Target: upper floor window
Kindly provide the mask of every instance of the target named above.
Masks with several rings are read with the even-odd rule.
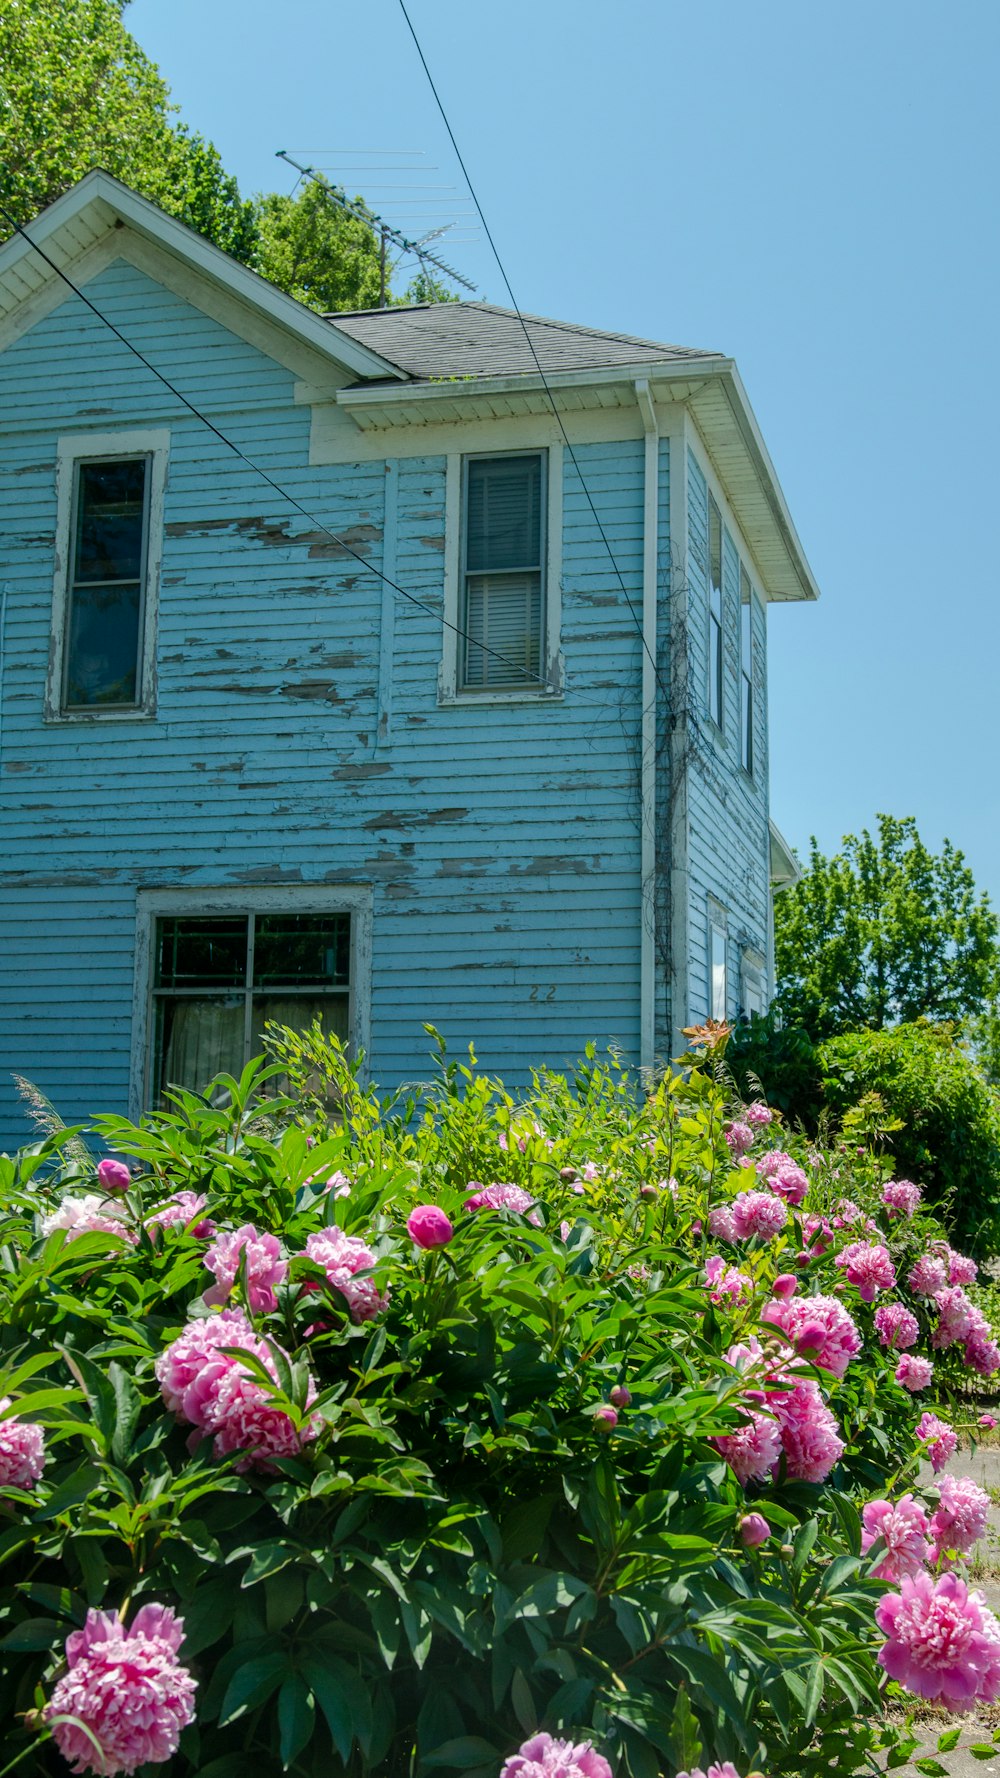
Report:
[[[545,616],[546,484],[546,452],[524,452],[510,455],[466,457],[464,467],[459,655],[461,666],[458,689],[467,691],[541,686],[543,679]]]
[[[51,662],[45,712],[49,719],[77,720],[151,714],[155,706],[155,623],[168,439],[167,432],[135,431],[61,439],[57,463],[57,538]]]
[[[709,985],[710,1017],[714,1020],[723,1021],[727,1018],[728,996],[727,959],[727,931],[723,919],[711,913],[709,925]]]
[[[752,650],[753,646],[753,592],[747,571],[741,562],[740,569],[740,591],[741,597],[740,620],[741,760],[744,768],[751,776],[754,771],[754,691]]]
[[[708,704],[710,717],[721,730],[723,724],[723,600],[722,581],[723,533],[720,509],[710,493],[708,499],[709,521],[709,614],[708,657]]]

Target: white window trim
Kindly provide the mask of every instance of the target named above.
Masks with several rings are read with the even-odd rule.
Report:
[[[170,437],[168,429],[126,429],[61,436],[56,445],[56,522],[51,641],[44,711],[45,722],[79,723],[135,721],[154,717],[156,709],[156,656],[159,586],[163,544],[164,512]],[[139,697],[134,706],[66,710],[62,706],[73,547],[72,530],[76,468],[79,462],[144,456],[151,460],[142,631],[138,653]]]
[[[724,962],[724,1006],[720,1018],[727,1019],[730,996],[730,980],[727,912],[723,906],[710,897],[707,910],[707,1017],[713,1020],[720,1017],[715,1008],[714,985],[714,938],[717,933],[722,939]]]
[[[757,595],[749,570],[740,554],[740,636],[739,659],[740,766],[744,773],[755,783],[759,776],[756,749],[757,682],[755,668],[754,628],[757,611]],[[743,701],[743,680],[745,676],[750,683],[749,766],[744,758]],[[748,605],[750,617],[749,662],[744,662],[742,615],[744,603]],[[743,596],[744,584],[749,598],[745,602]]]
[[[471,691],[459,688],[459,670],[462,633],[462,522],[463,454],[449,453],[446,458],[443,656],[439,673],[439,703],[467,706],[493,706],[558,699],[563,693],[563,670],[560,652],[561,628],[563,493],[563,452],[557,445],[525,444],[524,451],[541,452],[546,456],[546,531],[545,586],[543,590],[544,633],[539,685]],[[473,455],[516,455],[518,446],[494,452],[469,453]]]
[[[350,1053],[369,1055],[371,1023],[372,930],[372,888],[367,885],[286,886],[253,889],[219,888],[154,889],[137,891],[137,905],[130,1079],[129,1114],[134,1121],[149,1107],[153,1020],[154,938],[156,919],[168,915],[210,916],[217,913],[349,913],[351,917],[351,944],[348,1027]]]

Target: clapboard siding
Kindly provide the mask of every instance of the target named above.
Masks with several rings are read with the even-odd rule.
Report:
[[[534,1063],[568,1064],[590,1038],[637,1058],[639,998],[639,756],[643,527],[643,446],[639,440],[576,445],[576,458],[614,555],[611,561],[572,461],[563,463],[562,632],[565,696],[506,705],[438,702],[443,610],[446,458],[405,456],[395,467],[394,515],[387,521],[385,462],[309,466],[309,409],[295,404],[293,374],[128,263],[116,262],[92,279],[87,293],[151,361],[306,509],[307,518],[184,409],[74,297],[0,354],[0,396],[6,423],[0,458],[6,620],[0,691],[0,793],[6,845],[0,882],[3,969],[0,978],[0,1142],[26,1135],[9,1086],[10,1070],[28,1073],[70,1119],[127,1103],[138,891],[189,887],[254,889],[265,884],[373,886],[371,1072],[386,1086],[427,1073],[425,1019],[440,1027],[454,1050],[474,1041],[485,1065],[522,1085]],[[140,425],[170,428],[157,653],[157,713],[150,719],[45,724],[43,705],[51,622],[55,445],[59,435]],[[661,446],[661,589],[669,583],[669,451]],[[384,632],[382,564],[423,608],[397,596]],[[380,687],[391,686],[391,720],[380,730]],[[347,537],[357,560],[323,528]],[[670,647],[665,614],[659,649]]]
[[[688,895],[689,1019],[700,1020],[710,1013],[708,940],[710,898],[726,912],[728,1016],[736,1016],[741,1005],[741,970],[744,959],[763,962],[767,953],[769,879],[766,720],[766,632],[763,606],[755,599],[753,613],[756,759],[752,779],[741,765],[740,691],[740,554],[755,580],[747,552],[740,549],[721,490],[713,489],[723,511],[723,731],[708,718],[708,628],[707,481],[695,454],[688,453],[688,500],[691,576],[690,635],[692,742],[689,772]]]

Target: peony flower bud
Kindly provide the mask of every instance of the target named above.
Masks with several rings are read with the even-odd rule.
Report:
[[[598,1429],[613,1430],[618,1424],[618,1414],[614,1406],[604,1404],[594,1409],[594,1421]]]
[[[631,1391],[625,1386],[620,1384],[614,1386],[610,1392],[610,1401],[616,1409],[627,1407],[631,1401]]]
[[[407,1220],[407,1230],[414,1242],[423,1249],[431,1249],[446,1245],[452,1240],[454,1233],[453,1225],[443,1210],[438,1205],[419,1205],[412,1210]]]
[[[105,1158],[99,1164],[97,1170],[98,1181],[106,1192],[118,1195],[126,1193],[131,1187],[132,1182],[130,1170],[126,1164],[112,1158]]]
[[[798,1288],[798,1280],[791,1274],[786,1273],[776,1276],[772,1288],[773,1295],[782,1300],[787,1300],[794,1296]]]
[[[755,1547],[769,1539],[772,1534],[770,1525],[762,1515],[754,1511],[745,1515],[740,1522],[739,1529],[740,1536],[744,1544],[748,1547]]]
[[[656,1185],[648,1181],[642,1184],[639,1188],[639,1197],[648,1202],[653,1201],[658,1197],[658,1189]]]
[[[567,1166],[559,1169],[559,1177],[561,1181],[567,1184],[573,1184],[578,1180],[579,1176],[577,1169],[571,1166]]]

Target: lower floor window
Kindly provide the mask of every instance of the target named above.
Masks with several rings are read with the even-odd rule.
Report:
[[[219,1073],[238,1075],[250,1058],[263,1052],[263,1027],[270,1021],[305,1030],[318,1017],[324,1030],[347,1043],[350,1030],[352,919],[350,912],[230,912],[207,915],[167,915],[156,918],[153,933],[151,1098],[161,1104],[165,1090],[173,1085],[199,1092]]]

